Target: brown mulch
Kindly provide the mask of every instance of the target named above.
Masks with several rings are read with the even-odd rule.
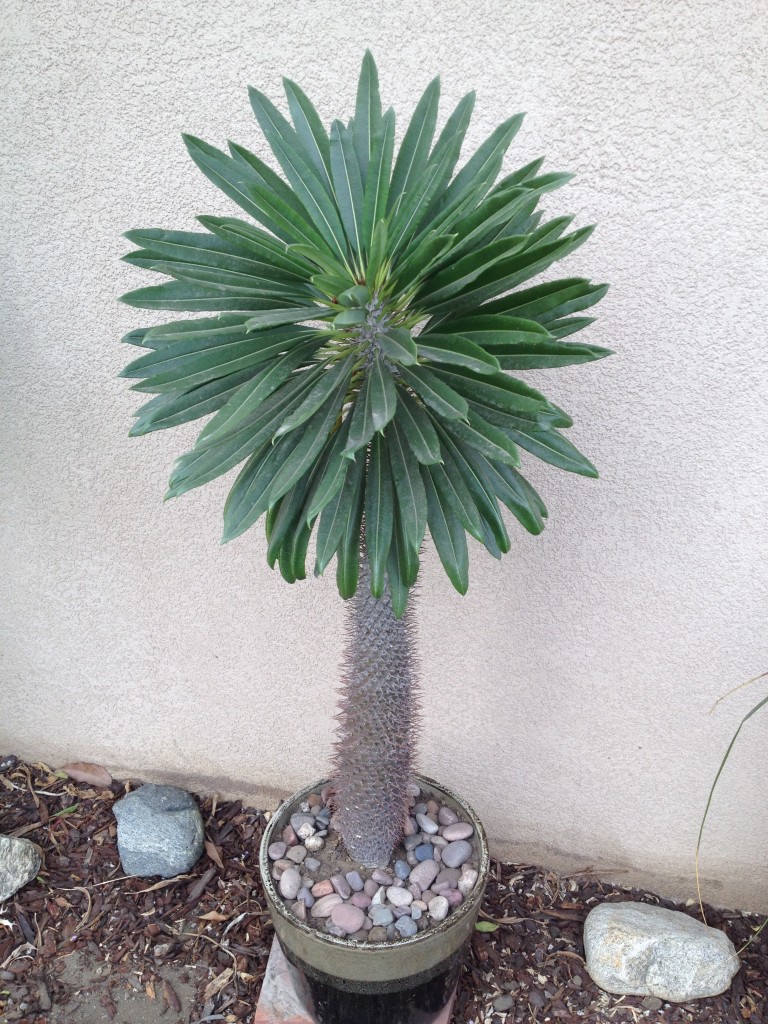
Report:
[[[158,883],[121,874],[112,806],[133,784],[113,782],[107,787],[72,781],[43,764],[29,765],[10,757],[0,757],[0,833],[26,836],[43,848],[46,860],[38,878],[0,908],[0,1020],[5,1024],[75,1024],[67,1009],[80,994],[65,969],[66,957],[75,951],[96,969],[100,982],[90,986],[107,1020],[115,1020],[124,991],[149,1001],[166,1024],[198,1024],[203,1021],[251,1024],[273,934],[258,875],[258,844],[267,819],[262,812],[211,797],[199,801],[206,825],[206,854],[189,874]],[[590,871],[566,879],[532,866],[494,863],[481,918],[495,931],[475,933],[465,969],[453,1024],[653,1022],[700,1022],[704,1024],[768,1024],[768,928],[742,953],[742,966],[727,994],[689,1004],[660,1004],[660,1000],[609,996],[594,985],[585,970],[580,928],[588,911],[599,902],[630,899],[675,908],[675,904],[648,893],[599,882]],[[759,928],[759,917],[707,908],[707,923],[723,929],[739,949]],[[192,1006],[184,1010],[173,980],[192,993]],[[676,907],[696,916],[697,907]]]

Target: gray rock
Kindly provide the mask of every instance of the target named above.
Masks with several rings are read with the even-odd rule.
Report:
[[[600,904],[589,913],[584,926],[584,940],[587,970],[596,984],[610,993],[657,997],[668,1002],[681,1002],[718,995],[728,988],[740,965],[733,944],[722,931],[712,928],[683,913],[645,904],[627,902]]]
[[[204,852],[204,828],[201,813],[191,794],[175,787],[147,784],[125,796],[114,805],[114,813],[117,820],[117,844],[124,872],[129,875],[171,877],[190,870]]]
[[[23,838],[0,836],[0,903],[9,898],[34,878],[39,872],[42,862],[42,851],[35,843]]]
[[[465,840],[460,840],[449,843],[442,851],[442,863],[448,867],[456,868],[462,866],[471,857],[472,851],[472,846]]]

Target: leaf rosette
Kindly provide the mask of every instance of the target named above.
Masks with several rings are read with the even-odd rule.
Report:
[[[461,99],[436,138],[440,79],[432,80],[417,105],[396,155],[394,110],[382,111],[376,65],[365,53],[353,119],[325,128],[309,99],[293,81],[284,81],[290,122],[260,90],[249,90],[255,116],[283,176],[238,144],[230,143],[228,153],[189,135],[184,138],[194,163],[251,219],[199,216],[203,231],[135,230],[125,236],[138,247],[125,261],[170,277],[165,283],[131,291],[122,300],[140,308],[207,314],[130,332],[123,340],[147,350],[123,371],[137,390],[154,396],[138,410],[133,436],[209,417],[193,448],[176,462],[167,496],[178,496],[240,466],[224,508],[224,541],[236,538],[265,515],[269,562],[290,582],[305,578],[309,541],[315,533],[315,574],[322,574],[335,557],[338,591],[348,599],[358,587],[360,534],[364,530],[374,597],[389,589],[396,614],[402,615],[419,569],[419,554],[428,529],[451,583],[463,594],[468,589],[468,533],[498,558],[511,548],[501,505],[534,535],[542,531],[547,513],[543,501],[520,471],[522,450],[566,471],[596,477],[596,469],[562,433],[573,423],[567,414],[511,372],[578,364],[605,357],[611,350],[569,340],[592,321],[578,314],[599,301],[608,287],[573,277],[531,286],[530,280],[582,245],[593,229],[570,230],[571,217],[546,220],[537,206],[542,196],[568,182],[568,173],[541,173],[541,159],[499,179],[504,157],[522,122],[522,114],[507,119],[456,172],[474,103],[473,92]]]

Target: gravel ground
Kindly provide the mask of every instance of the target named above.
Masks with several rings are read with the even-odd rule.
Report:
[[[43,847],[46,862],[37,879],[0,907],[0,1020],[5,1024],[198,1024],[210,1021],[251,1024],[273,934],[258,875],[258,846],[266,821],[263,812],[209,797],[199,801],[206,825],[206,854],[189,874],[159,882],[123,876],[118,858],[112,803],[131,787],[130,782],[96,786],[61,777],[48,766],[0,756],[0,833],[25,836]],[[741,969],[728,994],[683,1005],[660,1004],[660,1000],[609,996],[593,985],[584,967],[581,927],[587,912],[599,902],[633,899],[697,914],[697,907],[679,907],[652,894],[601,883],[590,871],[565,879],[535,866],[494,863],[481,918],[496,930],[474,933],[453,1024],[494,1024],[692,1022],[699,1024],[768,1024],[768,928],[743,952]],[[707,908],[707,922],[723,929],[739,949],[760,925],[759,917]]]

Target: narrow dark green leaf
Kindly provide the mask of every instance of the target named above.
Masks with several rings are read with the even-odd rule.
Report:
[[[224,510],[224,529],[222,537],[222,544],[230,541],[241,535],[258,521],[270,506],[269,493],[276,474],[285,459],[297,445],[299,437],[285,437],[273,445],[265,444],[250,458],[239,474],[226,500]],[[273,523],[268,531],[271,536]]]
[[[483,527],[483,541],[488,549],[496,558],[510,550],[510,541],[495,494],[483,476],[482,467],[484,460],[475,449],[456,438],[451,438],[447,432],[441,432],[441,442],[451,455],[478,509]],[[493,543],[489,545],[489,533]]]
[[[479,457],[482,461],[476,463],[489,487],[518,520],[528,532],[536,536],[543,531],[545,524],[546,510],[539,496],[525,478],[512,467],[492,463]]]
[[[351,354],[346,359],[333,364],[324,371],[318,381],[298,408],[289,416],[285,420],[276,433],[277,438],[304,424],[325,402],[328,397],[335,391],[339,391],[341,395],[345,394],[347,384],[355,366],[356,356]]]
[[[485,351],[480,345],[459,334],[448,334],[430,333],[418,337],[418,349],[419,355],[435,362],[452,364],[462,366],[481,374],[498,373],[500,368],[495,356]]]
[[[485,247],[473,251],[428,279],[418,293],[418,301],[428,310],[442,301],[463,291],[489,269],[525,247],[527,239],[523,236],[498,240]]]
[[[297,139],[303,147],[305,153],[315,168],[330,194],[334,191],[330,178],[330,148],[328,135],[314,106],[300,87],[291,80],[284,78],[283,83],[291,115],[295,126]]]
[[[255,311],[267,309],[274,305],[274,300],[266,298],[250,289],[243,289],[239,292],[214,286],[198,285],[180,281],[170,281],[159,285],[143,287],[124,294],[119,300],[128,305],[148,309],[166,309],[178,312],[187,311],[199,312],[206,311],[232,311],[236,310]]]
[[[378,344],[383,354],[388,358],[404,365],[415,365],[417,361],[418,350],[410,331],[404,328],[393,328],[378,336]]]
[[[372,438],[376,430],[374,422],[371,395],[371,378],[367,375],[360,388],[352,408],[348,413],[350,421],[350,430],[344,453],[345,457],[349,459],[355,459],[355,453],[366,446]]]
[[[388,210],[393,210],[403,195],[408,193],[416,179],[423,171],[427,163],[436,123],[440,91],[440,79],[436,78],[431,81],[416,107],[400,147],[392,176],[389,193]]]
[[[372,255],[372,241],[374,228],[386,215],[388,201],[394,144],[395,118],[394,112],[390,107],[384,115],[376,134],[372,153],[365,181],[362,214],[362,232],[364,249]]]
[[[316,306],[308,306],[280,309],[267,309],[248,319],[246,323],[247,330],[251,332],[264,330],[285,325],[300,323],[304,321],[315,321],[323,319],[330,315],[333,311],[330,307]]]
[[[526,431],[509,429],[507,432],[513,441],[540,459],[564,470],[588,477],[596,478],[600,475],[594,465],[569,441],[555,430],[539,431]]]
[[[361,527],[363,511],[364,493],[364,474],[361,472],[355,499],[348,512],[342,536],[337,552],[337,566],[336,577],[338,590],[342,598],[346,600],[352,597],[356,592],[359,578],[360,562]]]
[[[450,508],[444,508],[430,475],[430,467],[424,467],[422,471],[428,502],[428,525],[443,567],[456,590],[463,595],[468,591],[468,555],[465,531]]]
[[[377,352],[369,369],[370,385],[370,392],[369,397],[373,426],[376,431],[382,431],[395,414],[397,403],[397,394],[395,384],[391,372]]]
[[[371,574],[371,591],[374,597],[382,597],[384,589],[386,564],[392,537],[394,497],[392,478],[390,468],[387,442],[382,435],[377,433],[372,440],[366,478],[365,507],[365,539]]]
[[[567,317],[560,320],[547,321],[547,326],[551,333],[558,338],[564,338],[589,326],[594,322],[594,318],[588,317]],[[608,355],[610,350],[604,350]]]
[[[447,320],[438,327],[442,333],[458,333],[484,347],[494,351],[496,347],[511,344],[537,344],[552,338],[548,329],[535,321],[512,316],[490,315],[484,312],[487,307],[483,306],[477,314],[459,318]],[[430,337],[428,332],[424,337]]]
[[[292,277],[297,277],[306,280],[311,270],[307,262],[291,251],[285,242],[267,233],[260,228],[239,219],[207,216],[198,216],[198,220],[203,226],[226,242],[230,242],[254,254],[257,259]]]
[[[310,523],[338,493],[343,484],[350,466],[350,461],[342,456],[350,425],[350,417],[347,416],[339,427],[326,442],[326,450],[307,501],[304,513],[306,522]]]
[[[362,64],[358,87],[354,120],[354,146],[363,180],[367,176],[374,146],[374,141],[378,132],[382,115],[377,67],[370,50],[366,50]]]
[[[332,180],[344,230],[355,254],[362,260],[363,250],[362,212],[363,206],[363,189],[358,162],[352,141],[347,130],[341,121],[335,120],[332,125],[330,139],[330,155]]]
[[[158,430],[180,425],[217,411],[238,393],[239,389],[250,380],[255,371],[249,368],[214,380],[181,393],[159,394],[141,407],[136,414],[137,419],[129,432],[129,436],[139,436]]]
[[[466,400],[449,386],[436,376],[436,371],[432,371],[421,365],[414,367],[401,366],[400,371],[402,376],[424,402],[432,408],[440,415],[450,420],[466,419],[468,411]]]
[[[459,439],[479,452],[487,458],[516,467],[520,465],[520,457],[516,446],[502,430],[471,408],[468,423],[458,422],[446,424],[445,429],[454,437]]]
[[[399,429],[405,435],[406,439],[418,461],[424,465],[441,462],[441,456],[439,440],[426,411],[422,405],[403,388],[398,388],[398,405],[395,418]]]
[[[417,458],[409,442],[396,417],[388,427],[386,432],[392,476],[396,493],[402,531],[409,546],[418,552],[422,542],[426,528],[427,510],[426,496]]]
[[[316,558],[315,575],[321,575],[347,534],[351,520],[360,505],[366,461],[362,458],[350,464],[342,486],[324,508],[320,516],[316,542]],[[358,552],[359,550],[359,518],[358,520]]]
[[[442,451],[444,463],[425,467],[424,474],[429,475],[440,497],[443,508],[451,511],[462,527],[476,539],[482,543],[483,537],[480,514],[450,452],[445,447]]]

